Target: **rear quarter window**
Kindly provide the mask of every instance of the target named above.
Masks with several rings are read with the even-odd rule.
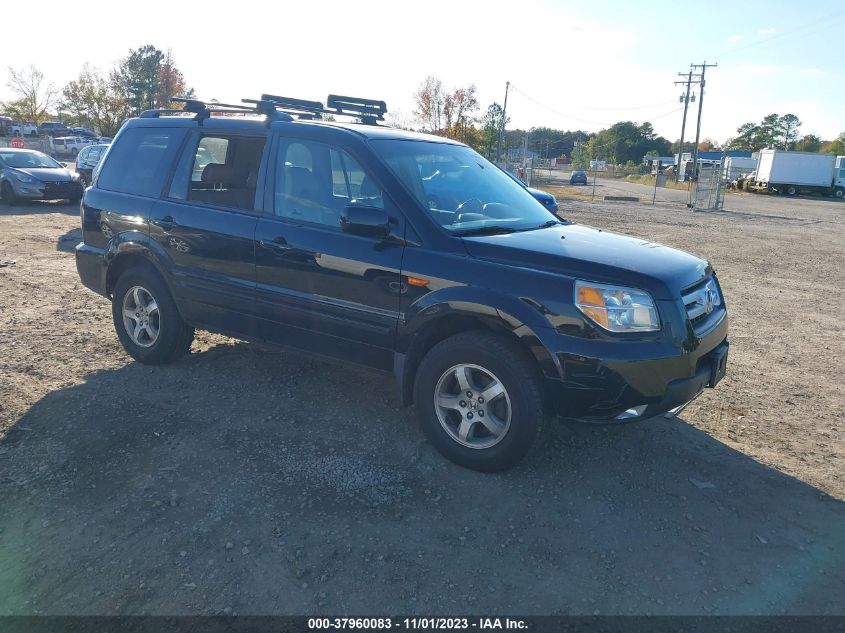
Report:
[[[97,185],[101,189],[147,197],[159,197],[168,174],[181,143],[187,133],[187,129],[131,128],[122,133],[109,153],[107,159],[98,176]]]

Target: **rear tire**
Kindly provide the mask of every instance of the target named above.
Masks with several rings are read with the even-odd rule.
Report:
[[[194,336],[194,329],[183,321],[167,286],[157,272],[147,268],[132,268],[122,274],[115,285],[112,301],[112,311],[115,330],[122,345],[129,355],[139,362],[153,365],[170,363],[188,351]]]
[[[797,194],[797,188],[794,186],[787,186],[785,190],[786,195],[791,196],[793,196]]]
[[[458,465],[481,472],[494,472],[508,469],[520,461],[532,446],[544,419],[544,401],[539,370],[527,350],[506,336],[482,331],[460,333],[443,341],[430,350],[419,365],[415,382],[415,406],[423,432],[439,452]]]

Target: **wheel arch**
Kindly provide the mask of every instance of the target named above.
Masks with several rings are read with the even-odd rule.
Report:
[[[401,405],[407,406],[413,403],[413,388],[418,366],[428,351],[443,340],[460,333],[470,331],[492,331],[515,340],[529,353],[543,376],[552,377],[558,375],[554,359],[533,329],[518,318],[501,310],[488,306],[463,304],[460,309],[444,304],[425,310],[436,314],[427,318],[420,314],[414,322],[406,323],[394,356],[394,376]]]
[[[117,281],[126,270],[135,267],[144,267],[153,271],[162,278],[172,296],[176,299],[171,280],[166,271],[165,256],[142,235],[136,236],[122,234],[113,239],[106,251],[106,269],[104,286],[107,296],[111,295]]]

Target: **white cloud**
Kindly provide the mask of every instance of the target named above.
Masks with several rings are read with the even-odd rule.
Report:
[[[818,68],[814,68],[803,68],[799,70],[799,75],[806,77],[819,77],[827,73],[825,71]]]
[[[735,43],[740,42],[743,38],[743,36],[738,34],[734,34],[730,36],[729,36],[728,40],[733,43]]]
[[[758,34],[761,35],[772,35],[776,33],[776,29],[773,27],[769,27],[758,30]]]

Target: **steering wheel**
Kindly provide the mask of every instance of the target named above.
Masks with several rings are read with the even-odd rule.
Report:
[[[461,216],[465,214],[479,214],[483,212],[484,205],[479,198],[469,198],[459,205],[454,212],[453,223],[459,223],[462,221]]]

